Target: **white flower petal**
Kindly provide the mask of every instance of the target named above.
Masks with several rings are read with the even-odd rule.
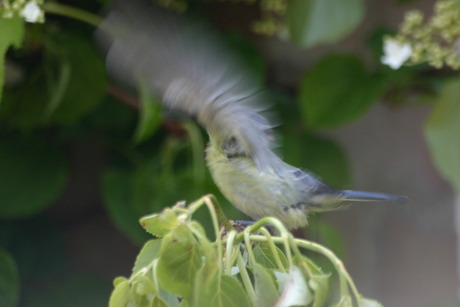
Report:
[[[393,69],[397,69],[401,67],[410,57],[412,53],[412,49],[410,45],[406,43],[401,43],[393,39],[387,39],[384,43],[384,56],[382,56],[381,61],[384,64],[389,66]]]
[[[240,273],[239,267],[237,266],[233,266],[231,269],[231,270],[230,274],[232,275],[236,275]]]
[[[34,1],[29,1],[23,8],[21,12],[21,15],[27,22],[34,23],[38,21],[42,13],[41,9],[38,4]]]

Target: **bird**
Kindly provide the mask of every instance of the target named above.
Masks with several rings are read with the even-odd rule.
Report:
[[[196,119],[209,135],[209,142],[206,148],[206,163],[216,185],[233,206],[255,220],[269,216],[277,218],[289,229],[304,227],[308,224],[308,214],[336,209],[351,201],[383,201],[407,203],[408,197],[382,193],[334,189],[321,181],[313,174],[284,162],[275,151],[277,144],[273,124],[267,111],[272,104],[270,97],[241,61],[214,31],[205,25],[189,17],[175,15],[141,1],[118,0],[105,16],[96,33],[97,40],[107,50],[106,63],[110,76],[134,87],[139,80],[146,83],[150,91],[160,98],[165,108],[184,113]]]

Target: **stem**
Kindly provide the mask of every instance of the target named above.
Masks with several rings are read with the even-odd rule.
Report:
[[[222,225],[227,232],[229,232],[234,229],[234,228],[227,218],[220,205],[215,196],[211,194],[209,194],[203,197],[204,201],[211,205],[214,209],[217,217],[217,221]],[[218,233],[217,231],[216,236]]]
[[[226,244],[226,249],[225,268],[225,273],[229,275],[230,275],[233,262],[233,254],[234,240],[237,234],[236,230],[231,230],[227,237]]]
[[[248,231],[244,231],[244,238],[247,254],[248,252],[248,259],[249,263],[254,264],[256,263],[255,257],[253,251],[251,244],[250,232]]]
[[[345,287],[345,283],[342,281],[344,277],[348,284],[351,289],[353,294],[358,302],[359,302],[360,295],[352,279],[347,271],[344,266],[342,261],[330,250],[318,244],[311,242],[303,240],[295,240],[298,246],[317,252],[323,255],[329,259],[334,266],[334,267],[339,274],[340,281],[343,287]],[[342,287],[342,292],[344,290]]]
[[[218,219],[216,211],[216,207],[210,198],[210,197],[206,196],[202,199],[208,208],[209,212],[211,216],[212,222],[214,228],[214,232],[216,237],[216,241],[219,261],[218,262],[219,268],[222,269],[222,265],[223,253],[222,238],[220,234],[219,227]]]
[[[361,296],[358,291],[351,277],[344,266],[342,261],[330,250],[318,244],[309,241],[297,239],[293,238],[291,241],[294,246],[301,247],[321,254],[327,258],[333,265],[335,269],[338,273],[341,280],[341,289],[343,293],[343,288],[346,284],[343,279],[344,278],[351,290],[356,300],[359,305],[359,300]],[[252,241],[267,242],[266,236],[254,235],[250,237]],[[273,241],[276,243],[285,243],[284,239],[280,237],[273,237]]]
[[[45,2],[43,6],[44,11],[48,13],[69,17],[78,20],[85,22],[96,27],[98,27],[102,21],[102,18],[97,15],[88,12],[74,7],[69,6],[54,2]]]
[[[267,239],[270,249],[273,255],[274,255],[275,261],[280,271],[285,272],[287,271],[287,268],[284,267],[284,265],[281,260],[278,253],[278,250],[272,239],[272,237],[266,228],[261,228],[260,231],[261,232],[264,234]]]
[[[237,262],[244,287],[245,287],[252,304],[252,306],[256,306],[256,298],[255,291],[252,284],[249,276],[246,269],[246,265],[243,258],[240,251],[239,253],[238,251]]]
[[[289,242],[289,238],[293,236],[278,219],[271,217],[266,217],[259,220],[252,225],[248,227],[245,231],[252,233],[258,232],[260,228],[268,224],[272,225],[280,233],[280,237],[274,237],[274,239],[277,238],[283,243],[289,266],[290,268],[293,264],[293,262],[291,250]]]

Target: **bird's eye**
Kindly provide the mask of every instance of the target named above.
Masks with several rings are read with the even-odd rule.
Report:
[[[233,136],[229,138],[223,143],[222,147],[224,151],[232,151],[236,148],[238,147],[239,143],[236,137],[234,136]]]
[[[227,138],[226,140],[222,145],[222,150],[227,157],[229,159],[241,157],[246,157],[247,155],[243,149],[239,140],[234,136]]]

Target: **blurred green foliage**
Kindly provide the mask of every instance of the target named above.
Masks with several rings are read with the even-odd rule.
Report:
[[[206,196],[186,206],[183,204],[165,209],[159,213],[145,216],[139,220],[144,230],[156,237],[145,243],[136,260],[132,274],[129,278],[117,277],[114,281],[114,286],[109,303],[109,307],[142,306],[179,306],[213,306],[217,307],[248,306],[346,306],[379,307],[380,303],[363,297],[356,288],[353,281],[339,259],[328,249],[311,241],[295,239],[280,221],[271,217],[266,217],[238,232],[223,214],[219,205],[212,196]],[[214,229],[214,242],[206,234],[201,224],[192,218],[203,207],[209,211]],[[330,272],[326,272],[302,252],[307,250],[321,257],[330,264]],[[336,290],[330,287],[333,276],[337,278],[339,285]],[[271,235],[265,226],[271,226],[280,235]],[[223,224],[224,232],[218,226]]]
[[[49,209],[65,191],[72,176],[72,147],[78,140],[91,140],[102,148],[104,159],[98,188],[108,216],[121,231],[139,246],[149,237],[138,226],[139,216],[158,211],[180,200],[193,200],[209,192],[218,195],[228,216],[237,219],[245,218],[221,197],[204,166],[203,153],[206,136],[197,126],[186,121],[175,121],[161,111],[154,98],[140,88],[140,100],[129,90],[108,80],[105,70],[104,58],[93,42],[93,26],[72,19],[79,11],[61,11],[57,2],[47,1],[49,13],[44,24],[27,24],[17,16],[11,19],[1,17],[4,12],[0,5],[0,163],[0,306],[37,306],[39,301],[46,302],[46,306],[76,306],[105,305],[110,289],[109,282],[98,277],[78,274],[69,269],[66,241],[62,228],[49,214]],[[321,134],[322,130],[340,127],[360,118],[381,98],[394,106],[399,106],[415,95],[424,101],[434,102],[434,111],[426,126],[427,141],[440,172],[460,190],[460,148],[457,135],[459,119],[458,76],[452,71],[436,71],[425,65],[407,67],[394,71],[379,64],[382,38],[389,31],[376,28],[367,45],[373,60],[365,62],[358,55],[337,53],[325,55],[304,72],[302,82],[294,90],[280,87],[269,82],[271,69],[253,43],[243,35],[227,34],[229,43],[254,71],[261,83],[272,89],[278,103],[274,107],[282,116],[283,156],[291,164],[310,170],[335,187],[348,187],[352,181],[347,156],[336,141]],[[284,22],[277,31],[280,36],[306,48],[336,43],[355,31],[364,17],[365,1],[297,0],[284,7]],[[339,234],[327,225],[318,227],[318,237],[342,257],[345,252]],[[94,16],[93,24],[104,5],[110,4],[110,0],[64,2]],[[196,1],[187,4],[199,13],[206,6],[205,12],[213,14],[214,1]],[[198,212],[196,218],[202,222],[210,218]]]

